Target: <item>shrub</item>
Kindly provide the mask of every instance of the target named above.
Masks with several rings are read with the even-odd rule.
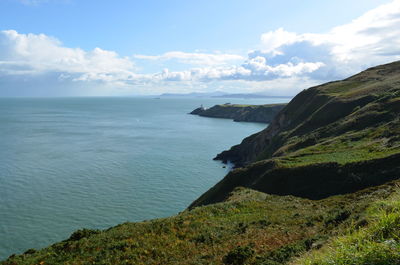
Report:
[[[245,262],[249,260],[253,257],[255,253],[252,247],[250,246],[239,246],[231,250],[225,257],[224,255],[223,260],[224,264],[235,265],[240,265],[245,264]]]
[[[82,230],[78,230],[72,233],[70,237],[67,241],[75,241],[79,240],[83,238],[86,238],[92,235],[100,233],[100,231],[99,230],[87,229],[80,229]]]

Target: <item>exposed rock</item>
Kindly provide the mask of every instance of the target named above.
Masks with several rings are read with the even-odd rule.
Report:
[[[205,108],[201,106],[202,107],[197,108],[191,112],[190,113],[190,114],[197,115],[201,115],[205,110]]]

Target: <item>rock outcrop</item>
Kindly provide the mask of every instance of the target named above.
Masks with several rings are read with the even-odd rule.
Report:
[[[222,118],[231,119],[238,122],[244,121],[245,122],[249,122],[270,123],[280,110],[284,108],[286,104],[277,104],[255,105],[249,105],[231,104],[227,103],[222,105],[216,105],[212,107],[207,109],[203,107],[200,107],[192,111],[190,114],[197,115],[205,117]]]

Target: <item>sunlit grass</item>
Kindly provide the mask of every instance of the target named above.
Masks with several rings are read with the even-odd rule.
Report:
[[[385,133],[389,130],[385,125],[382,126],[373,130],[369,129],[359,132],[351,132],[335,137],[321,139],[319,143],[299,150],[291,153],[281,158],[277,159],[278,163],[282,166],[289,167],[304,166],[312,164],[334,162],[342,165],[357,162],[383,158],[400,152],[400,143],[399,139],[391,137],[385,137]],[[395,135],[398,133],[398,129],[394,132],[392,128],[390,133]]]
[[[345,265],[349,264],[358,265],[370,264],[379,265],[393,265],[400,264],[400,192],[399,189],[396,193],[386,200],[376,202],[367,209],[365,220],[366,226],[359,229],[355,223],[349,228],[347,234],[334,240],[327,246],[321,250],[313,253],[302,259],[297,260],[295,264],[318,265]]]
[[[83,264],[220,264],[235,260],[242,260],[246,263],[231,263],[235,264],[282,264],[310,249],[315,242],[323,242],[330,236],[341,231],[351,223],[356,221],[365,207],[375,200],[385,198],[392,189],[391,185],[378,189],[372,189],[364,193],[336,196],[317,202],[291,196],[274,196],[239,187],[226,202],[196,208],[190,211],[185,211],[173,217],[137,223],[125,223],[104,231],[82,230],[75,232],[69,239],[42,250],[30,250],[23,255],[15,256],[0,265],[19,264]]]

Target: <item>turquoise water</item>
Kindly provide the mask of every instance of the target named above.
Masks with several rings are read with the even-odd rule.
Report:
[[[221,163],[211,160],[216,154],[239,142],[243,138],[264,128],[263,124],[234,122],[230,120],[199,117],[186,114],[201,104],[207,107],[226,102],[256,104],[289,101],[284,99],[183,99],[119,98],[54,98],[50,99],[0,99],[0,261],[13,253],[19,253],[29,248],[40,248],[66,238],[74,231],[83,227],[103,229],[127,221],[137,221],[173,215],[185,209],[191,202],[221,179],[228,171]]]

